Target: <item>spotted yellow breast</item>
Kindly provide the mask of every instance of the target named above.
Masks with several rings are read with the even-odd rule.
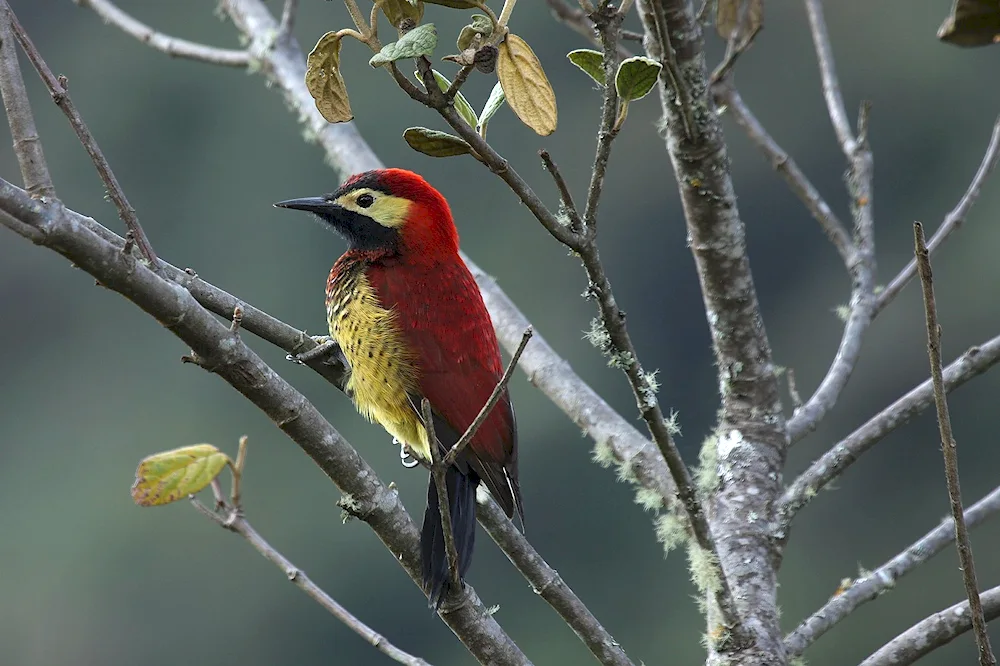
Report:
[[[417,388],[417,374],[413,361],[413,356],[407,348],[393,311],[382,307],[364,272],[363,265],[344,266],[339,263],[331,273],[327,288],[327,315],[330,334],[338,343],[352,371],[346,388],[360,413],[371,421],[377,422],[396,439],[407,444],[415,454],[425,459],[429,458],[427,435],[408,397]]]

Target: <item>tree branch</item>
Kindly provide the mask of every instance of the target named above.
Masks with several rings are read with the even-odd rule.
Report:
[[[234,50],[213,47],[170,36],[159,32],[131,16],[109,0],[73,0],[79,6],[93,10],[104,22],[117,28],[154,49],[170,56],[230,67],[244,68],[250,65],[251,60],[250,55],[246,50]]]
[[[799,656],[815,641],[861,606],[895,587],[897,581],[944,549],[955,540],[955,520],[949,517],[903,551],[876,569],[853,581],[845,591],[832,598],[785,637],[785,645],[789,656]],[[969,528],[975,527],[1000,511],[1000,486],[965,511],[965,520]]]
[[[718,431],[719,477],[725,480],[710,501],[711,528],[719,550],[719,564],[730,584],[746,631],[752,635],[752,646],[737,636],[734,642],[717,641],[712,647],[725,664],[739,658],[741,664],[783,664],[784,650],[777,610],[775,570],[780,555],[764,524],[780,491],[779,480],[784,461],[787,441],[776,373],[755,290],[746,247],[745,229],[739,215],[722,128],[709,91],[702,33],[692,3],[681,0],[641,0],[637,5],[646,34],[646,54],[663,64],[658,89],[660,96],[667,147],[674,168],[713,343],[722,402]],[[719,636],[716,614],[709,612],[710,636]]]
[[[927,244],[929,253],[933,254],[936,250],[952,233],[962,226],[970,210],[975,203],[986,180],[995,168],[1000,158],[1000,118],[998,118],[993,127],[991,138],[979,167],[968,188],[956,205],[946,216]],[[913,259],[897,274],[877,297],[875,303],[875,315],[879,313],[895,298],[917,273],[916,259]]]
[[[859,666],[908,666],[936,649],[945,645],[972,627],[968,601],[963,601],[926,618],[905,631],[864,660]],[[983,609],[987,620],[993,620],[1000,616],[1000,585],[986,591],[982,595]]]
[[[99,280],[103,286],[118,292],[149,313],[189,346],[202,366],[221,377],[263,411],[314,460],[333,482],[350,498],[353,514],[368,523],[415,583],[420,586],[421,572],[417,529],[403,507],[396,492],[386,487],[363,459],[320,414],[313,405],[268,366],[220,321],[199,305],[188,291],[121,251],[122,245],[114,244],[91,231],[85,218],[57,204],[46,205],[30,198],[27,193],[0,178],[0,209],[41,232],[36,242],[59,253]],[[440,616],[481,663],[522,665],[531,663],[488,613],[472,589],[467,587],[467,602]]]
[[[12,13],[6,0],[0,0],[0,89],[11,132],[14,152],[18,161],[25,189],[33,196],[41,198],[54,197],[55,192],[45,159],[18,61],[17,51],[11,26]]]
[[[398,663],[410,666],[431,666],[424,660],[409,654],[395,646],[383,636],[368,626],[341,605],[316,584],[302,571],[269,544],[250,524],[241,514],[226,505],[222,507],[230,512],[228,516],[221,515],[205,506],[196,497],[191,496],[190,501],[196,510],[220,526],[241,536],[262,556],[280,569],[291,582],[332,615],[343,623],[368,643]]]
[[[807,504],[825,486],[840,475],[863,454],[894,430],[907,422],[933,403],[932,381],[928,379],[909,391],[831,448],[818,459],[787,488],[778,505],[777,514],[779,518],[781,538],[787,539],[787,528],[797,511]],[[972,347],[943,371],[943,390],[950,392],[970,380],[984,373],[1000,361],[1000,335],[977,346]]]
[[[440,443],[437,438],[434,429],[432,409],[428,398],[422,398],[420,411],[427,434],[430,459],[432,481],[435,486],[449,572],[451,587],[451,594],[458,595],[462,590],[463,584],[460,576],[457,550],[451,516],[450,505],[446,479],[446,473],[448,465],[442,464],[440,457]],[[439,598],[435,595],[430,598],[431,608],[437,610]]]
[[[599,36],[593,22],[586,12],[581,9],[572,6],[565,0],[547,0],[551,12],[554,18],[582,36],[595,45],[601,45]],[[633,55],[628,49],[619,44],[615,49],[619,58],[623,59]],[[624,31],[622,38],[642,41],[642,34],[628,31]]]
[[[854,262],[854,244],[845,226],[832,210],[819,192],[790,156],[778,145],[748,107],[735,87],[727,80],[713,86],[712,91],[717,104],[725,107],[730,116],[764,155],[772,166],[784,179],[789,188],[802,202],[813,216],[848,267]]]
[[[12,10],[8,7],[7,11],[10,21],[10,26],[16,38],[52,96],[54,102],[66,116],[82,144],[89,154],[121,217],[132,234],[141,254],[155,271],[157,267],[157,257],[131,206],[97,143],[75,107],[67,91],[67,83],[65,77],[56,78],[18,21]]]
[[[818,59],[824,96],[832,124],[844,155],[849,161],[853,159],[856,147],[856,141],[852,131],[839,85],[835,67],[831,44],[824,17],[821,0],[804,0],[810,24],[810,29]]]
[[[956,542],[964,584],[969,602],[972,621],[981,666],[996,666],[996,660],[992,650],[981,603],[972,550],[963,512],[958,465],[957,443],[953,435],[943,378],[941,355],[941,327],[938,322],[931,265],[922,226],[919,222],[914,224],[915,254],[922,287],[928,342],[928,357],[930,362],[934,399],[939,427],[949,501],[955,524]]]

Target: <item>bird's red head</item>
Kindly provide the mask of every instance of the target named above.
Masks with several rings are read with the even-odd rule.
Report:
[[[365,172],[351,177],[335,192],[321,196],[278,202],[275,206],[312,212],[346,238],[352,250],[379,255],[403,254],[412,259],[434,259],[454,256],[458,250],[458,236],[448,204],[444,197],[418,174],[402,169],[384,169]]]

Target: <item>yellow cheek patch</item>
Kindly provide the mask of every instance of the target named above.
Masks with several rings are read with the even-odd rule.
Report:
[[[405,223],[411,204],[409,200],[366,188],[362,188],[350,192],[338,198],[335,203],[343,208],[363,215],[388,228],[398,229]],[[374,198],[374,203],[365,208],[357,204],[358,198],[366,194]]]

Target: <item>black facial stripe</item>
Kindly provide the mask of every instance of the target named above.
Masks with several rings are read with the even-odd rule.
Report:
[[[398,230],[383,226],[369,217],[347,209],[338,207],[321,216],[324,220],[330,223],[333,228],[348,241],[351,249],[364,250],[376,250],[381,249],[396,250],[400,239]]]

